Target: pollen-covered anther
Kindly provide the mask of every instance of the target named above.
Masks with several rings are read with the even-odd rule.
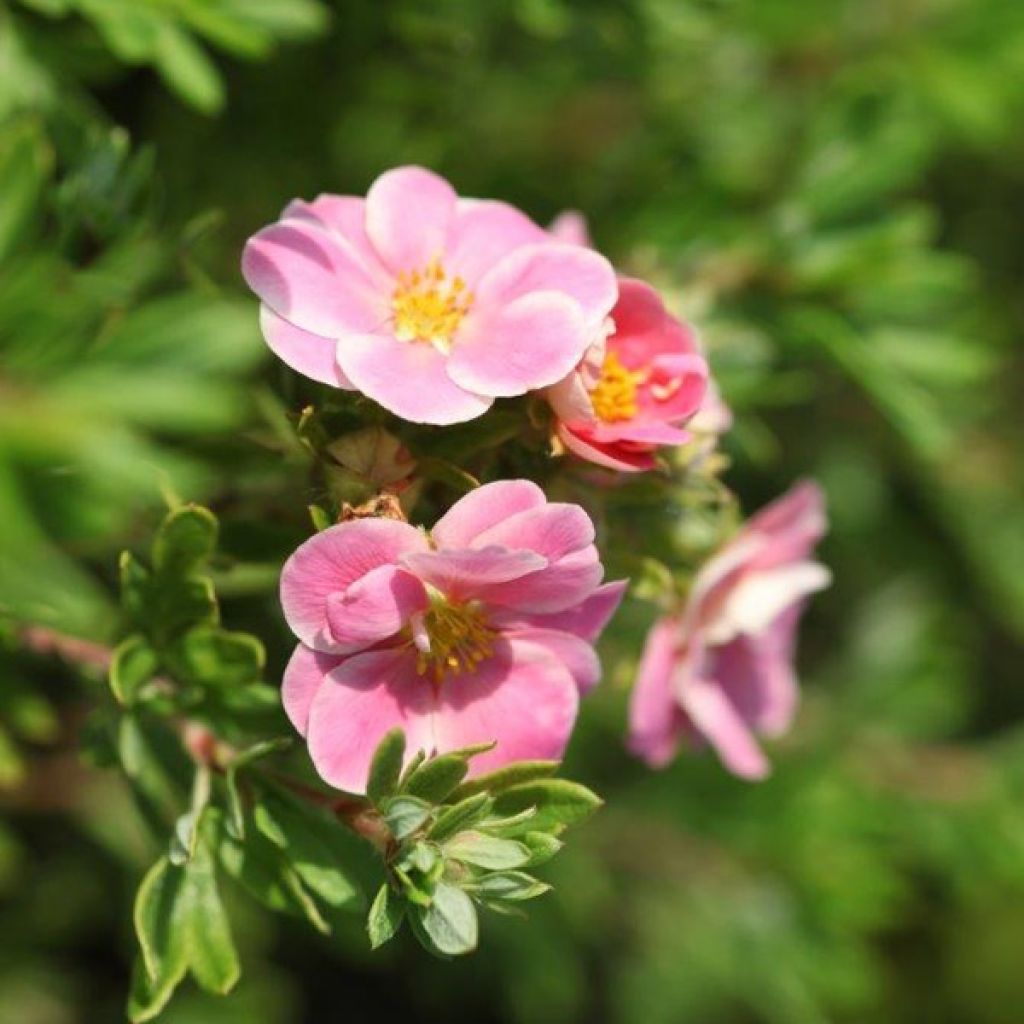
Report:
[[[631,419],[638,413],[637,387],[646,380],[647,373],[629,370],[619,359],[615,352],[608,352],[603,363],[599,379],[589,396],[595,415],[602,421],[608,423],[619,422]]]
[[[423,341],[433,345],[443,352],[449,352],[455,332],[473,304],[474,296],[460,276],[449,278],[440,261],[435,258],[430,261],[425,269],[399,273],[392,295],[392,308],[396,338],[403,341]]]
[[[446,675],[472,674],[480,663],[493,654],[493,643],[497,633],[488,624],[480,606],[472,602],[466,603],[450,602],[443,598],[435,600],[423,616],[421,628],[415,631],[418,635],[417,644],[420,648],[417,658],[416,668],[419,675],[432,674],[435,683],[440,683]]]

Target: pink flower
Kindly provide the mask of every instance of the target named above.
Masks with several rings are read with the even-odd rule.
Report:
[[[406,731],[408,756],[419,750],[442,752],[493,740],[497,747],[473,760],[473,772],[486,772],[519,759],[560,759],[574,724],[579,696],[597,683],[601,670],[592,645],[622,598],[624,582],[599,585],[604,572],[594,545],[594,525],[577,505],[548,503],[541,489],[527,479],[486,484],[460,500],[427,532],[387,518],[355,520],[332,527],[310,538],[286,561],[280,582],[284,616],[300,642],[286,670],[283,685],[283,704],[294,726],[306,737],[313,763],[325,781],[350,792],[363,792],[371,756],[382,736],[396,726]]]
[[[769,766],[753,735],[778,736],[788,728],[797,705],[798,691],[792,664],[797,623],[807,596],[829,585],[829,571],[810,557],[826,528],[823,496],[815,483],[804,482],[759,512],[699,571],[683,613],[660,619],[649,633],[630,706],[629,748],[654,768],[670,762],[684,738],[696,745],[710,742],[729,771],[750,780],[767,776]]]
[[[446,424],[468,420],[485,412],[496,397],[517,395],[555,383],[577,364],[617,300],[614,270],[598,253],[556,241],[521,212],[502,202],[460,199],[445,180],[422,168],[404,167],[385,172],[371,186],[365,199],[324,194],[311,203],[293,201],[278,220],[248,240],[241,265],[246,281],[262,301],[261,325],[269,347],[292,368],[315,380],[364,393],[400,417],[416,422]]]
[[[566,447],[585,459],[618,471],[635,472],[653,468],[659,446],[684,444],[691,436],[681,426],[698,411],[706,393],[708,370],[690,329],[669,315],[656,291],[639,280],[620,278],[619,299],[612,312],[613,332],[604,340],[592,344],[578,368],[548,391],[548,399],[557,417],[556,434]]]

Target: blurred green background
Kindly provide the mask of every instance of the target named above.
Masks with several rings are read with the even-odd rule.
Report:
[[[309,393],[265,352],[237,266],[242,242],[294,196],[361,191],[387,166],[418,161],[446,174],[464,194],[506,197],[544,222],[566,206],[585,211],[598,244],[621,267],[653,279],[700,328],[737,423],[725,446],[734,463],[726,478],[750,512],[806,473],[824,482],[834,525],[821,553],[837,578],[806,619],[800,661],[806,699],[792,736],[772,748],[776,774],[759,787],[731,780],[711,757],[685,757],[660,775],[632,763],[621,749],[625,695],[649,609],[635,601],[605,644],[609,681],[586,706],[567,769],[609,801],[546,874],[558,892],[533,906],[529,922],[490,918],[480,953],[462,963],[435,963],[406,939],[371,957],[358,923],[331,941],[232,901],[246,973],[237,992],[222,1002],[185,990],[162,1019],[177,1024],[411,1020],[485,1023],[1019,1022],[1024,1002],[1024,694],[1020,674],[1024,613],[1024,370],[1018,342],[1024,325],[1024,5],[1017,0],[703,0],[0,0],[0,611],[10,621],[39,623],[103,643],[117,634],[113,581],[118,550],[145,544],[169,491],[212,504],[224,522],[224,621],[265,638],[273,682],[290,647],[274,598],[275,571],[307,527],[308,471],[287,424]],[[74,750],[95,686],[58,660],[20,651],[9,626],[0,644],[0,1024],[104,1024],[120,1020],[132,953],[131,894],[153,851],[114,772],[83,767]]]

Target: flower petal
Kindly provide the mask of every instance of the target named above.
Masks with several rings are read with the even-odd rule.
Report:
[[[448,597],[456,601],[471,599],[489,585],[505,583],[546,567],[548,562],[543,556],[527,550],[512,551],[496,547],[486,547],[481,549],[412,552],[402,558],[403,563],[422,580],[436,587]]]
[[[275,313],[267,305],[260,305],[260,324],[263,335],[270,349],[291,368],[311,379],[348,390],[352,390],[352,384],[341,371],[336,360],[336,341],[300,329]]]
[[[431,345],[419,342],[402,342],[392,336],[376,334],[349,334],[340,339],[337,346],[337,358],[340,367],[356,388],[393,413],[411,422],[444,425],[470,420],[484,413],[493,403],[492,399],[463,389],[450,378],[446,369],[446,357]]]
[[[601,675],[601,665],[596,653],[591,645],[575,635],[554,629],[528,628],[505,633],[509,638],[529,643],[544,648],[569,671],[580,690],[581,694],[586,694],[599,682]]]
[[[556,383],[574,368],[582,356],[590,337],[578,304],[559,291],[533,291],[499,305],[486,306],[479,298],[461,326],[450,354],[448,372],[457,383],[468,390],[497,397],[515,396]]]
[[[596,547],[590,546],[565,556],[546,568],[509,582],[481,587],[476,597],[486,603],[522,612],[553,613],[574,607],[590,596],[601,582],[603,570]]]
[[[584,438],[578,433],[560,422],[557,427],[557,434],[567,448],[582,458],[595,464],[620,472],[640,472],[654,468],[656,461],[651,451],[631,450],[613,442],[601,444]]]
[[[585,217],[578,211],[572,209],[563,211],[557,215],[548,227],[549,234],[556,240],[563,243],[587,247],[592,245]]]
[[[519,512],[546,505],[545,493],[538,485],[528,480],[520,479],[494,482],[477,488],[458,500],[437,522],[431,531],[431,537],[439,548],[464,548],[470,546],[478,535],[497,523]]]
[[[423,534],[410,525],[386,519],[363,519],[339,524],[312,536],[291,555],[282,570],[280,594],[283,611],[290,628],[304,644],[329,653],[340,653],[328,625],[327,604],[330,595],[343,593],[349,586],[378,566],[393,564],[404,552],[424,549],[427,543]]]
[[[387,287],[394,278],[383,265],[366,232],[366,201],[361,197],[322,194],[310,203],[297,199],[286,206],[281,219],[293,218],[313,220],[340,236],[355,252],[366,268],[383,287]]]
[[[281,694],[283,707],[289,719],[300,735],[305,736],[307,732],[310,707],[317,691],[329,672],[339,664],[341,659],[337,656],[316,651],[300,643],[295,649],[284,671]]]
[[[317,691],[309,711],[308,738],[309,751],[317,772],[331,785],[351,793],[363,794],[372,757],[382,737],[393,728],[402,728],[406,735],[406,762],[420,749],[431,754],[437,746],[432,727],[434,692],[432,686],[415,672],[415,655],[407,648],[361,653],[343,661],[330,672]]]
[[[360,650],[396,634],[415,612],[425,610],[429,603],[426,592],[421,582],[413,575],[394,565],[388,564],[371,570],[353,583],[343,592],[330,594],[327,599],[327,616],[332,638],[343,649],[351,651]]]
[[[502,609],[493,615],[493,621],[510,629],[533,627],[570,633],[591,644],[595,643],[617,609],[627,589],[628,581],[623,580],[603,584],[589,597],[576,606],[554,614],[527,614]]]
[[[672,690],[672,683],[680,640],[680,624],[678,619],[667,617],[657,621],[648,634],[629,705],[629,731],[627,744],[630,751],[652,767],[663,767],[675,757],[685,730],[686,719]]]
[[[543,242],[547,237],[546,232],[515,207],[504,202],[489,200],[460,200],[449,236],[444,265],[454,274],[462,276],[470,288],[475,288],[484,275],[504,257],[522,245]]]
[[[516,761],[538,759],[561,759],[568,741],[578,709],[578,689],[569,672],[547,648],[511,637],[496,644],[494,656],[479,665],[475,673],[447,677],[440,686],[435,728],[438,750],[449,750],[496,740],[495,748],[474,758],[470,770],[471,776],[482,774]]]
[[[387,171],[376,179],[368,191],[366,199],[366,231],[376,250],[392,273],[423,270],[431,260],[444,255],[456,207],[456,193],[449,183],[431,171],[416,166],[406,166]]]
[[[602,256],[590,249],[559,243],[521,246],[495,266],[481,281],[476,293],[477,301],[484,305],[502,305],[534,292],[557,291],[569,296],[577,302],[589,331],[597,328],[612,311],[618,296],[617,280],[611,264]]]
[[[713,622],[708,625],[704,635],[709,643],[725,643],[738,633],[758,634],[766,630],[781,613],[810,595],[827,587],[832,579],[829,570],[819,563],[806,561],[762,570],[750,570],[726,594]]]
[[[506,517],[478,535],[473,542],[474,547],[496,545],[515,550],[523,549],[537,552],[553,563],[566,555],[584,548],[593,543],[595,536],[594,525],[587,513],[578,505],[566,503],[549,503],[539,507],[528,509]]]
[[[682,706],[697,729],[715,749],[727,769],[739,777],[753,781],[764,779],[770,772],[769,764],[746,723],[736,707],[716,681],[693,678],[678,688],[678,696]]]
[[[294,219],[272,224],[249,239],[243,252],[242,271],[247,283],[266,305],[295,326],[321,336],[335,338],[345,332],[373,331],[386,321],[389,312],[387,291],[382,291],[351,248],[345,245],[342,239],[309,220]]]

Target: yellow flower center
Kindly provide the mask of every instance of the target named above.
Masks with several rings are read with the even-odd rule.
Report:
[[[424,270],[399,273],[392,297],[395,333],[399,340],[428,342],[446,353],[450,348],[454,333],[473,303],[473,293],[467,290],[465,281],[459,276],[449,279],[439,260],[434,258]]]
[[[420,650],[417,661],[417,672],[421,675],[432,673],[434,681],[439,684],[447,673],[457,675],[474,673],[480,663],[493,654],[493,642],[497,634],[487,623],[481,608],[475,603],[452,603],[441,597],[432,602],[429,610],[424,615],[424,629],[429,640],[429,650]]]
[[[631,371],[622,364],[614,352],[608,352],[605,357],[598,382],[590,393],[590,399],[595,413],[599,419],[606,423],[619,422],[633,418],[638,413],[638,405],[636,396],[637,388],[646,376],[642,373]]]

